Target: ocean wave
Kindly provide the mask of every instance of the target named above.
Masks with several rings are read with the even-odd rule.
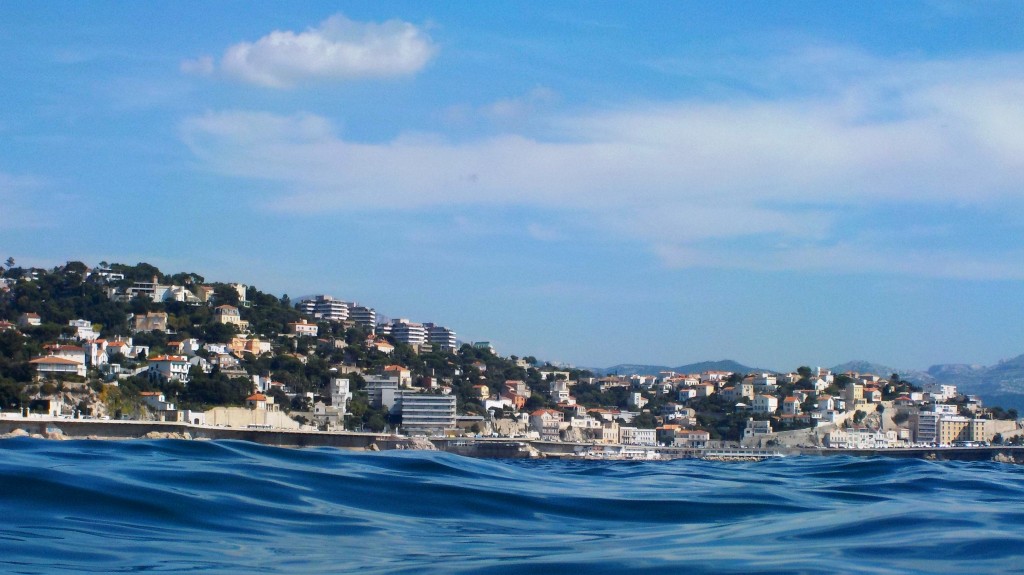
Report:
[[[1021,573],[1024,470],[1014,465],[852,457],[796,457],[760,462],[732,463],[680,460],[665,462],[500,461],[472,459],[439,452],[348,452],[328,448],[286,449],[233,441],[45,441],[22,438],[0,441],[0,571],[14,573],[94,572],[399,573],[663,573],[672,568],[694,573]]]

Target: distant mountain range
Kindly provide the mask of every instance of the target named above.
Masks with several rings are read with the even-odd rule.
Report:
[[[940,364],[929,367],[926,371],[902,370],[863,361],[853,361],[831,368],[835,372],[853,371],[883,375],[897,373],[904,379],[919,384],[939,383],[955,385],[963,393],[979,395],[986,404],[1018,409],[1024,412],[1024,354],[1012,359],[1003,361],[991,366],[960,364]]]
[[[923,371],[901,369],[861,360],[852,361],[829,368],[836,373],[852,372],[869,373],[887,377],[893,373],[899,374],[901,378],[920,385],[935,383],[956,385],[959,391],[980,396],[986,405],[996,405],[1006,408],[1015,408],[1024,413],[1024,354],[991,366],[960,364],[936,364]],[[661,371],[671,371],[679,373],[696,373],[712,370],[746,373],[759,372],[770,372],[775,370],[750,367],[732,360],[721,360],[696,363],[674,367],[653,365],[621,364],[606,368],[590,370],[599,375],[615,375],[656,374]]]
[[[698,373],[706,371],[727,371],[745,373],[762,372],[760,371],[770,372],[774,371],[746,366],[732,360],[721,360],[717,361],[708,361],[673,367],[652,365],[630,364],[621,364],[606,368],[588,368],[594,373],[602,376],[614,374],[625,376],[632,375],[654,375],[662,371],[670,371],[678,373]]]

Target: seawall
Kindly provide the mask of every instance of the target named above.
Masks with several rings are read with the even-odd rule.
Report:
[[[373,433],[251,429],[196,425],[180,422],[159,422],[69,419],[37,416],[23,417],[6,414],[0,418],[0,436],[18,430],[45,436],[57,435],[71,439],[134,439],[158,436],[177,436],[203,440],[238,440],[279,447],[331,447],[360,450],[414,449],[425,445],[403,436]],[[489,458],[570,457],[594,445],[587,443],[572,443],[502,438],[434,438],[429,441],[438,449],[467,456]],[[938,460],[987,461],[991,460],[1024,462],[1024,447],[1004,446],[978,447],[837,450],[833,449],[780,449],[777,453],[785,455],[824,456],[846,455],[862,457],[879,456]],[[706,454],[703,450],[665,447],[647,447],[667,459],[700,457]],[[744,450],[728,450],[740,456]]]

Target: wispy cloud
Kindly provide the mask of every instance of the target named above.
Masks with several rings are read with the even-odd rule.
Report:
[[[207,76],[218,70],[227,76],[248,83],[273,88],[288,88],[320,80],[402,76],[416,73],[430,61],[437,51],[437,47],[422,29],[408,22],[393,19],[382,23],[357,22],[336,14],[318,25],[303,32],[274,31],[254,42],[241,42],[228,48],[217,63],[210,55],[184,61],[180,67],[182,72]]]
[[[984,61],[877,63],[870,76],[859,62],[856,76],[839,83],[837,72],[831,90],[794,96],[642,103],[548,120],[541,136],[508,132],[456,143],[442,136],[401,136],[384,143],[364,144],[339,137],[328,118],[305,114],[286,116],[238,111],[213,112],[186,120],[181,128],[185,140],[210,169],[231,176],[278,182],[280,195],[266,200],[266,208],[297,213],[331,210],[417,209],[450,205],[521,206],[588,213],[597,224],[648,244],[668,265],[735,265],[791,269],[798,265],[826,268],[855,266],[912,273],[1006,275],[999,261],[959,267],[963,254],[900,250],[898,245],[887,251],[853,243],[840,228],[845,211],[892,205],[1020,205],[1024,197],[1024,71],[1024,57]]]

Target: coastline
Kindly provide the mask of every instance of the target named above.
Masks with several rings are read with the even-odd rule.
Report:
[[[588,443],[551,442],[517,438],[425,438],[376,433],[254,429],[211,426],[177,422],[67,419],[49,416],[9,417],[5,415],[0,420],[0,438],[27,436],[46,439],[121,440],[146,439],[218,440],[236,440],[277,447],[332,447],[354,451],[419,450],[438,450],[476,458],[522,458],[583,459],[588,450],[596,447],[623,448],[656,453],[658,457],[646,458],[603,457],[602,460],[645,460],[702,459],[720,461],[749,461],[792,456],[837,456],[915,458],[929,460],[992,461],[1011,463],[1024,463],[1024,447],[1008,446],[962,447],[932,447],[876,449],[781,448],[773,450],[755,449],[694,449],[648,446],[596,445]]]

